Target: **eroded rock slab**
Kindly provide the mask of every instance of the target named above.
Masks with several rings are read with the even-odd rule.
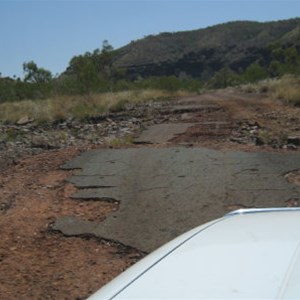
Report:
[[[300,187],[288,181],[284,175],[288,172],[300,167],[300,153],[286,154],[264,153],[226,152],[217,151],[201,148],[193,148],[176,147],[163,149],[147,148],[139,148],[112,150],[108,149],[96,150],[85,153],[66,164],[64,168],[82,168],[81,174],[69,178],[79,188],[79,192],[73,197],[85,199],[106,199],[112,201],[120,201],[120,210],[109,215],[103,223],[88,222],[72,217],[64,217],[56,221],[54,228],[68,235],[89,234],[108,239],[117,241],[144,251],[149,252],[182,233],[205,222],[221,216],[231,207],[261,207],[286,206],[289,199],[299,198],[300,192]]]
[[[190,127],[194,126],[196,124],[192,123],[167,123],[165,124],[159,124],[151,126],[144,131],[142,133],[139,137],[134,140],[134,143],[140,143],[157,144],[166,143],[178,135],[183,133]]]

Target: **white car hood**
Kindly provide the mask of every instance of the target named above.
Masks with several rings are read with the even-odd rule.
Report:
[[[199,227],[183,235],[159,249],[135,265],[91,297],[90,300],[103,299],[223,299],[300,299],[300,245],[300,211],[282,211],[236,214],[231,215]]]

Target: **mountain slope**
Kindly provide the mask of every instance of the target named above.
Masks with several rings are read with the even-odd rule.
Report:
[[[208,78],[217,71],[224,67],[228,67],[234,70],[244,69],[253,62],[259,59],[266,59],[268,45],[278,42],[280,43],[299,44],[300,28],[300,18],[287,20],[263,23],[248,21],[237,21],[197,30],[173,33],[164,33],[154,36],[149,36],[143,39],[132,42],[126,46],[117,50],[114,65],[120,68],[126,69],[129,76],[134,78],[140,76],[144,77],[168,75],[186,75],[194,77]]]

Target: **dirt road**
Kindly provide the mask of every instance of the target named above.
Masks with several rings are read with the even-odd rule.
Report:
[[[74,158],[91,147],[78,148],[74,147],[59,151],[46,151],[40,154],[25,158],[4,171],[0,176],[1,199],[0,284],[0,296],[4,299],[84,299],[112,278],[145,255],[145,251],[150,251],[161,243],[188,228],[221,215],[235,208],[272,205],[289,206],[300,206],[299,184],[300,152],[297,144],[300,127],[299,108],[294,108],[254,95],[244,95],[234,92],[219,92],[162,104],[160,111],[154,118],[157,125],[137,133],[135,141],[139,144],[124,147],[120,145],[111,151],[104,146],[99,146],[94,151]],[[148,232],[150,239],[157,234],[158,244],[143,246],[142,230],[128,240],[116,229],[121,225],[114,221],[119,219],[125,229],[124,219],[131,223],[129,208],[136,208],[131,195],[136,191],[136,200],[145,195],[147,208],[159,211],[172,208],[168,222],[155,225],[156,233]],[[60,226],[59,220],[83,221],[83,225],[95,225],[96,232],[73,232],[69,237],[52,229],[69,230]],[[122,185],[123,180],[128,177],[128,169],[138,175],[131,177],[132,184]],[[107,236],[100,225],[113,229],[115,236]],[[150,160],[138,163],[134,160],[138,156],[147,156]],[[133,191],[137,178],[141,181],[138,190]],[[194,214],[192,203],[198,207],[199,214]],[[146,219],[147,209],[141,218],[150,222],[153,217]],[[66,166],[72,170],[59,169],[69,161]],[[206,196],[197,202],[198,194]],[[104,175],[117,175],[98,179]],[[146,168],[146,164],[150,167],[152,174]],[[153,175],[154,169],[161,172]],[[179,216],[178,211],[185,213]],[[118,187],[113,192],[112,187]]]

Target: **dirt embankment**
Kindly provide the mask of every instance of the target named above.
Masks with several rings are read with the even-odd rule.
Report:
[[[66,237],[51,230],[51,225],[59,216],[72,215],[82,217],[87,220],[101,222],[109,214],[118,209],[118,203],[99,201],[81,201],[70,198],[76,189],[65,181],[75,171],[62,171],[59,166],[81,152],[91,148],[108,147],[123,147],[122,143],[128,142],[128,134],[133,134],[149,124],[158,124],[183,122],[196,124],[175,138],[168,144],[138,145],[126,145],[132,147],[165,147],[169,145],[200,146],[217,149],[232,149],[246,151],[273,151],[280,152],[299,151],[300,119],[299,108],[293,108],[264,98],[233,93],[217,93],[186,99],[180,99],[182,108],[178,108],[178,102],[157,104],[135,111],[133,116],[131,108],[121,116],[96,121],[101,125],[92,128],[102,128],[104,122],[110,130],[94,131],[93,135],[85,139],[83,132],[77,140],[75,131],[67,128],[73,125],[63,125],[59,132],[68,132],[63,137],[64,143],[53,145],[56,147],[41,147],[49,142],[47,130],[43,130],[39,145],[26,144],[26,135],[32,134],[30,127],[14,129],[14,135],[23,129],[22,139],[8,142],[0,145],[3,160],[9,159],[10,165],[0,173],[0,226],[1,230],[0,253],[0,294],[2,299],[84,299],[118,274],[145,255],[136,249],[124,246],[119,243],[91,237]],[[299,185],[299,173],[296,169],[287,179]],[[298,206],[300,202],[295,199],[291,206]],[[199,109],[192,109],[196,100]],[[82,123],[78,128],[79,132],[83,127]],[[33,141],[40,140],[34,136]],[[27,149],[39,149],[31,151]]]

